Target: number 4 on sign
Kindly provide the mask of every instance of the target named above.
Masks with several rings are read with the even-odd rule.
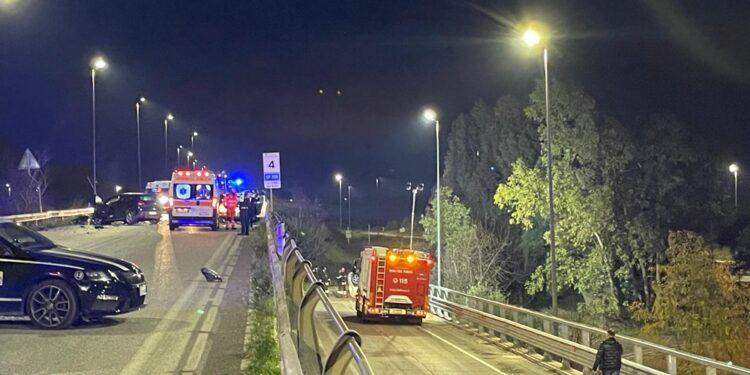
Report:
[[[269,169],[270,168],[275,168],[275,164],[273,160],[268,164]]]

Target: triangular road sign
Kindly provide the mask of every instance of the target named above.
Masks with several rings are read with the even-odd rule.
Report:
[[[18,170],[36,170],[41,168],[37,160],[27,147],[18,166]]]

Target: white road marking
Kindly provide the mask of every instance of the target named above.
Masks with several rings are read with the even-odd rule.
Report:
[[[149,360],[158,347],[161,345],[165,335],[171,332],[170,327],[176,319],[195,292],[199,283],[197,282],[191,282],[180,297],[161,320],[154,330],[144,341],[140,348],[130,359],[127,366],[122,370],[121,374],[129,374],[138,375],[142,373],[141,369]],[[234,237],[227,236],[206,264],[213,264],[229,245],[230,240]],[[170,343],[169,346],[177,346],[176,343]]]
[[[457,350],[461,352],[467,356],[475,360],[497,373],[503,375],[510,375],[496,368],[490,364],[483,360],[466,351],[447,340],[433,333],[422,327],[418,327],[423,331],[441,341]]]
[[[204,322],[201,327],[202,332],[210,333],[212,330],[216,320],[218,313],[218,306],[211,306],[205,316]]]
[[[191,372],[195,371],[200,363],[201,358],[206,348],[208,338],[209,334],[202,332],[197,337],[195,343],[186,363],[182,371],[186,371]]]
[[[213,306],[220,306],[221,302],[222,302],[225,291],[225,289],[218,289],[215,296],[213,298],[213,303],[212,301]]]

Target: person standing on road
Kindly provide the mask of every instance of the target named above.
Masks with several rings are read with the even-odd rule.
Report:
[[[226,210],[226,219],[225,221],[226,229],[230,229],[230,223],[231,225],[231,229],[236,229],[235,212],[237,205],[238,201],[237,196],[233,188],[224,196],[223,200]]]
[[[250,217],[250,210],[252,203],[252,199],[248,191],[241,194],[239,206],[240,210],[241,230],[240,235],[249,235]]]
[[[600,368],[602,375],[619,375],[621,367],[621,358],[623,351],[622,345],[615,339],[615,331],[611,329],[607,329],[608,338],[601,343],[598,349],[595,361],[593,365],[593,370],[596,371]]]
[[[252,228],[254,224],[258,219],[257,218],[258,212],[258,203],[260,199],[257,192],[253,191],[251,195],[251,201],[249,209],[249,216],[250,228]]]

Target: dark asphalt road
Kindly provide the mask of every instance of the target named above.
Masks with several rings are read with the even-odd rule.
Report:
[[[245,303],[249,286],[240,250],[243,239],[232,232],[221,231],[215,232],[201,228],[186,228],[171,233],[163,223],[159,225],[114,226],[99,230],[70,227],[44,232],[48,237],[59,243],[70,247],[114,256],[134,262],[144,270],[148,284],[147,307],[139,311],[104,319],[100,322],[80,325],[64,331],[43,331],[35,329],[28,321],[0,320],[0,374],[144,374],[189,373],[233,374],[240,373],[247,308]],[[199,271],[202,266],[210,266],[226,277],[224,283],[206,283]]]

